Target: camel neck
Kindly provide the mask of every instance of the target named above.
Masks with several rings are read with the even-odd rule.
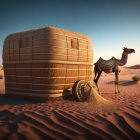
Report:
[[[117,60],[118,65],[122,66],[126,64],[127,62],[128,57],[128,53],[127,53],[123,51],[122,55],[121,60]]]

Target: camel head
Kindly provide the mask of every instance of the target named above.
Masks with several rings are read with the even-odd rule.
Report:
[[[135,50],[133,49],[128,48],[124,47],[123,49],[125,53],[126,52],[127,54],[134,53],[135,53]]]

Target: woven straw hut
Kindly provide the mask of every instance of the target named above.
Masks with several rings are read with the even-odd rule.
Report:
[[[85,35],[49,26],[47,27],[15,33],[8,35],[4,42],[3,53],[3,64],[4,68],[5,80],[6,94],[10,95],[42,98],[49,97],[58,97],[70,94],[70,93],[75,82],[82,79],[87,80],[93,80],[93,49],[92,44],[89,38]]]

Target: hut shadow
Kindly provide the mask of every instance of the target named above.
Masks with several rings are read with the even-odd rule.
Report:
[[[21,105],[30,104],[43,103],[47,103],[52,102],[52,103],[57,101],[66,100],[71,101],[75,101],[75,100],[72,95],[73,94],[70,94],[67,96],[58,97],[54,99],[55,98],[47,98],[35,99],[37,98],[33,99],[29,98],[15,97],[3,94],[0,94],[0,106],[5,105],[9,105],[7,106],[12,105]]]
[[[14,98],[10,96],[8,96],[4,94],[0,94],[0,105],[21,105],[30,104],[37,103],[35,101],[27,100],[26,100],[22,98]]]
[[[20,97],[20,96],[18,97],[4,94],[0,94],[0,105],[21,105],[30,104],[41,103],[45,103],[58,101],[65,100],[72,101],[76,101],[74,97],[72,96],[72,92],[66,89],[63,93],[63,96],[54,98],[36,98]],[[67,93],[66,95],[64,94]]]
[[[127,86],[136,84],[136,82],[134,81],[126,80],[122,80],[124,81],[119,81],[119,85],[123,86]],[[115,84],[115,81],[111,81],[109,82],[105,82],[108,84]]]
[[[63,99],[64,100],[75,101],[75,99],[72,94],[72,91],[68,89],[65,89],[63,92],[62,100]]]

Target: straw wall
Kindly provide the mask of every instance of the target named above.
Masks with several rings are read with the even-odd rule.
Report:
[[[93,50],[91,42],[87,36],[80,34],[68,31],[53,27],[46,27],[44,28],[16,33],[10,35],[5,39],[3,51],[3,61],[5,77],[6,91],[7,94],[12,94],[28,96],[49,97],[57,97],[61,96],[67,93],[63,91],[71,91],[73,84],[78,80],[83,79],[92,80],[93,70],[93,65],[92,67],[93,59]]]

